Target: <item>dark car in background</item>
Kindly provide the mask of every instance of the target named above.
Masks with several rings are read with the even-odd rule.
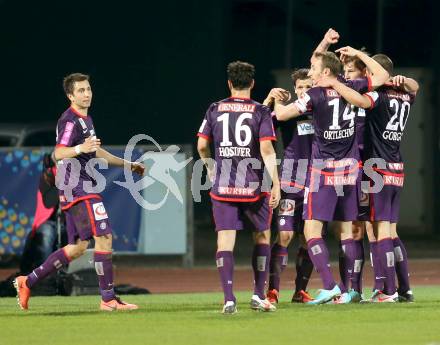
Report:
[[[30,147],[51,146],[55,146],[56,134],[55,132],[56,128],[56,123],[52,123],[47,123],[22,124],[14,123],[6,123],[0,124],[0,147]]]

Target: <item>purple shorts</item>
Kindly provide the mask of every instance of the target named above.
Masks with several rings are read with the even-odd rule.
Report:
[[[66,229],[68,237],[68,244],[75,244],[78,239],[85,240],[89,240],[95,236],[101,236],[112,233],[112,231],[107,214],[101,199],[93,198],[80,201],[76,203],[66,210],[65,209],[66,223]]]
[[[279,231],[294,231],[298,233],[302,234],[304,229],[303,213],[304,191],[303,189],[300,193],[287,193],[282,190],[281,198],[278,210],[277,219],[277,225],[276,229]]]
[[[370,209],[369,211],[370,221],[388,221],[391,223],[398,223],[400,204],[400,195],[402,190],[402,186],[393,185],[389,185],[385,184],[380,192],[376,193],[370,193],[369,196]]]
[[[307,186],[305,190],[304,202],[303,219],[306,220],[335,221],[350,221],[357,220],[358,216],[358,202],[359,187],[357,175],[344,174],[338,175],[323,172],[320,174],[310,172],[308,177]]]
[[[212,208],[216,231],[227,230],[242,230],[244,227],[245,216],[252,225],[254,231],[261,232],[270,229],[270,227],[272,216],[272,209],[269,205],[270,196],[265,196],[258,200],[253,202],[235,202],[221,201],[211,198],[212,202]]]

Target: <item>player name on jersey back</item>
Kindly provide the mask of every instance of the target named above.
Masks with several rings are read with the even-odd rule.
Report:
[[[251,157],[250,148],[238,147],[219,147],[219,156],[227,158],[232,157]]]
[[[213,103],[208,109],[197,136],[213,141],[216,165],[214,185],[211,189],[211,196],[217,200],[238,202],[255,201],[266,193],[262,190],[264,166],[260,150],[260,142],[268,140],[276,140],[269,108],[248,98],[241,98],[232,97]]]

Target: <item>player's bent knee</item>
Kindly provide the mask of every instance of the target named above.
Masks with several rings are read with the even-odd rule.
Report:
[[[87,250],[89,243],[89,241],[85,240],[78,240],[76,244],[72,245],[67,245],[64,249],[67,256],[73,260],[83,255],[86,250]]]
[[[111,251],[112,249],[112,235],[110,234],[106,234],[106,235],[94,237],[95,241],[95,249],[99,251]]]
[[[278,241],[277,241],[281,246],[286,247],[288,246],[293,238],[293,232],[291,231],[280,231],[279,234]]]
[[[254,240],[255,244],[270,244],[270,230],[264,230],[266,231],[259,232],[255,232],[254,235]]]

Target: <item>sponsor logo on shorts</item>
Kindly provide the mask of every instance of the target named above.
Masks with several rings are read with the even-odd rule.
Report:
[[[282,227],[283,226],[286,224],[286,220],[283,218],[282,217],[279,221],[279,223]]]
[[[107,228],[107,224],[105,222],[101,222],[99,226],[101,228],[99,229],[105,230]]]
[[[280,202],[279,215],[282,216],[294,216],[295,208],[295,200],[289,199],[282,199]]]
[[[93,208],[95,219],[99,221],[100,220],[107,219],[108,217],[104,206],[102,202],[97,202],[99,203],[92,204]]]

